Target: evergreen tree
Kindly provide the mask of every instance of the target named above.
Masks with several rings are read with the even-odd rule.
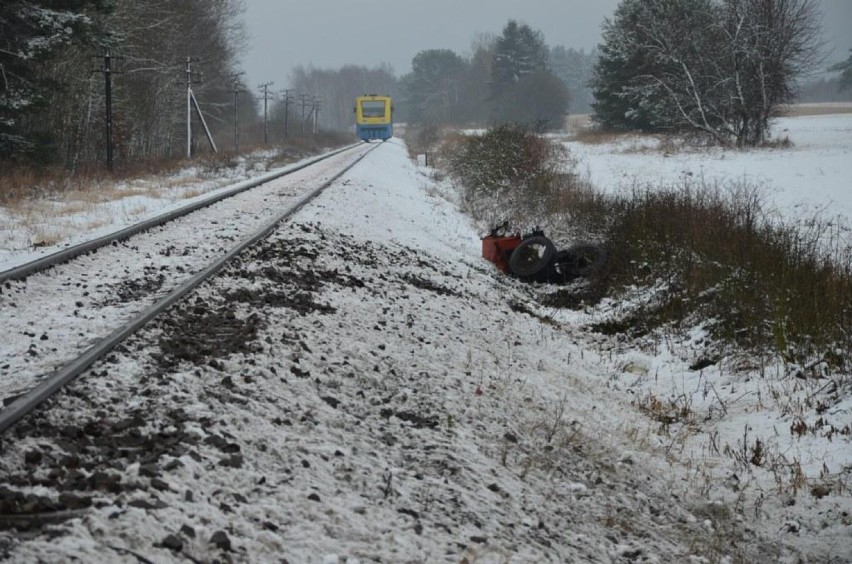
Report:
[[[506,25],[496,41],[491,80],[492,94],[499,96],[504,90],[520,81],[523,77],[536,71],[548,69],[548,50],[541,32],[532,30],[527,24],[519,24],[516,20],[510,20]]]
[[[402,82],[410,119],[415,122],[443,123],[460,118],[458,110],[463,100],[460,88],[467,64],[461,57],[451,50],[445,49],[434,49],[419,52],[412,60],[412,72],[403,78]]]
[[[56,87],[40,73],[41,67],[58,51],[73,42],[83,41],[91,37],[94,29],[87,10],[102,11],[107,8],[101,0],[5,0],[0,6],[0,159],[38,152],[42,143],[22,127],[22,121],[29,115],[47,106],[51,93]]]
[[[852,53],[846,60],[832,66],[829,70],[834,71],[840,71],[838,90],[843,91],[852,88]]]

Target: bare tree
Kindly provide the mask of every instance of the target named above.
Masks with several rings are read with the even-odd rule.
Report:
[[[701,130],[720,143],[752,146],[761,143],[767,135],[770,119],[782,105],[793,99],[796,79],[814,67],[819,60],[820,14],[815,0],[624,0],[617,11],[615,20],[605,23],[605,43],[595,73],[596,111],[602,122],[630,126],[632,116],[638,116],[645,127]]]
[[[811,71],[821,62],[820,49],[821,15],[815,0],[725,0],[723,31],[727,46],[725,60],[733,82],[732,115],[729,120],[734,130],[738,146],[754,146],[763,141],[769,128],[769,119],[776,114],[780,106],[795,99],[795,79]]]

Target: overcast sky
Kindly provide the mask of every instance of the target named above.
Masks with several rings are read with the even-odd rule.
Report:
[[[444,48],[451,49],[463,56],[468,53],[474,35],[485,33],[499,34],[509,19],[515,19],[543,32],[548,46],[560,45],[588,50],[599,43],[601,22],[611,15],[620,0],[246,0],[245,22],[249,38],[249,49],[243,58],[247,84],[251,89],[261,82],[274,81],[276,90],[287,87],[290,70],[299,65],[336,69],[348,64],[374,67],[382,63],[389,63],[398,77],[409,72],[411,60],[421,50]],[[852,44],[852,0],[820,0],[825,17],[825,42],[835,50],[830,60],[845,59]]]

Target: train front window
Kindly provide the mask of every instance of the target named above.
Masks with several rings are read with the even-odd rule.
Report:
[[[362,115],[366,118],[377,117],[384,117],[385,113],[385,101],[372,101],[366,100],[361,102]]]

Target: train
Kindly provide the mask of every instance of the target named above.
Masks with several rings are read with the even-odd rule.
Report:
[[[355,102],[356,132],[358,138],[364,141],[380,140],[385,141],[393,136],[393,104],[390,96],[371,94],[357,97]]]

